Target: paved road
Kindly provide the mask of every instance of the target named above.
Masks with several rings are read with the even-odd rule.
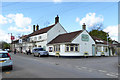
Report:
[[[3,78],[117,78],[118,76],[118,58],[116,57],[104,57],[82,58],[65,58],[47,57],[33,57],[33,55],[17,54],[12,54],[13,61],[14,65],[14,69],[11,71],[4,71],[2,74]]]

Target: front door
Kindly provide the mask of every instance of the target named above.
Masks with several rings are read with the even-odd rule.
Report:
[[[20,47],[20,53],[22,53],[22,47]]]
[[[93,43],[92,48],[92,56],[95,56],[95,45]]]

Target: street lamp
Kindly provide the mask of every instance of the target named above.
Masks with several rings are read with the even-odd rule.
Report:
[[[13,40],[11,39],[12,35],[12,33],[8,33],[8,35],[11,34],[10,36],[11,42],[12,44]]]

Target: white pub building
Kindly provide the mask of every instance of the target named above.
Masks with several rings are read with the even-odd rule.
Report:
[[[61,34],[54,39],[50,42],[48,43],[49,51],[49,55],[53,55],[68,56],[93,56],[93,52],[92,48],[94,44],[95,46],[95,42],[92,38],[88,33],[86,30],[86,26],[87,25],[83,24],[83,30],[73,32],[69,33]]]
[[[81,56],[99,56],[103,55],[107,56],[111,55],[112,51],[110,47],[109,49],[106,43],[105,45],[105,41],[95,38],[89,35],[88,31],[87,33],[85,22],[82,26],[82,30],[77,31],[69,33],[67,33],[67,32],[59,22],[59,19],[58,14],[56,18],[55,16],[55,22],[54,24],[44,28],[40,29],[39,30],[39,25],[35,26],[34,24],[33,27],[33,32],[30,34],[23,36],[18,40],[13,41],[12,48],[12,49],[16,48],[18,52],[26,53],[24,52],[29,49],[31,50],[35,47],[41,47],[48,51],[50,56]],[[100,44],[99,41],[102,41]]]

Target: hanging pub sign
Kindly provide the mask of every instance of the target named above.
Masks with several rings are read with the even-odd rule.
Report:
[[[22,43],[22,39],[19,39],[19,43]]]
[[[82,34],[81,40],[84,41],[89,41],[89,36],[86,34]]]

